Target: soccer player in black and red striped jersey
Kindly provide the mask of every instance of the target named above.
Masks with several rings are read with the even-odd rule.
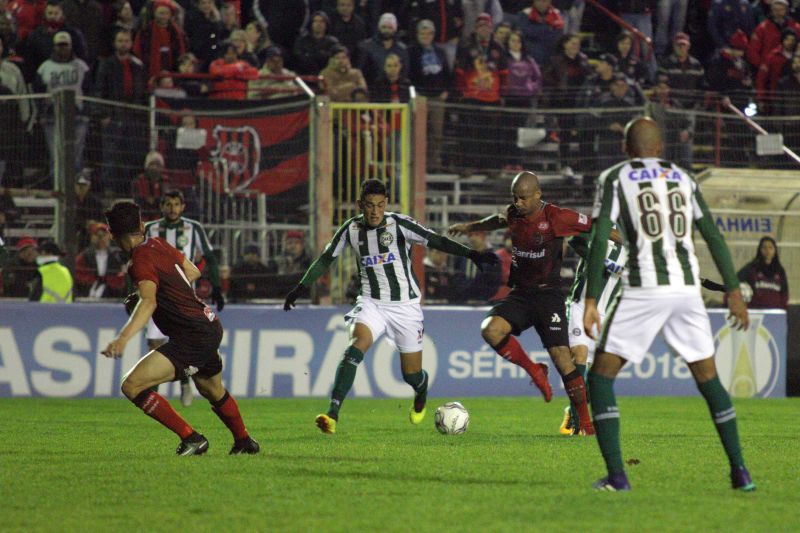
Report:
[[[496,214],[475,222],[452,225],[449,230],[451,235],[508,228],[512,238],[512,264],[508,283],[512,288],[511,292],[493,307],[481,325],[481,332],[484,339],[500,356],[525,369],[548,403],[552,397],[552,390],[547,378],[547,366],[540,363],[533,363],[515,337],[527,329],[534,326],[561,376],[571,403],[580,418],[580,435],[593,435],[594,431],[588,409],[585,381],[573,362],[569,348],[568,329],[564,299],[560,289],[561,281],[560,276],[564,237],[590,231],[592,219],[586,215],[542,201],[538,178],[533,172],[524,171],[517,174],[512,183],[513,204],[509,206],[505,214]]]
[[[259,444],[249,436],[235,400],[224,387],[221,380],[222,362],[218,350],[223,334],[221,323],[212,309],[197,298],[191,283],[201,276],[199,270],[185,255],[159,237],[145,237],[139,206],[131,202],[118,202],[105,214],[113,239],[130,257],[128,272],[138,289],[139,299],[128,321],[118,335],[102,352],[107,357],[120,358],[128,341],[141,331],[152,317],[159,329],[169,337],[169,341],[148,353],[123,377],[122,390],[126,397],[147,414],[182,438],[176,454],[184,456],[204,454],[209,446],[208,440],[196,431],[174,410],[166,399],[150,388],[185,376],[192,377],[198,390],[212,405],[212,409],[233,434],[234,442],[230,454],[259,453]]]

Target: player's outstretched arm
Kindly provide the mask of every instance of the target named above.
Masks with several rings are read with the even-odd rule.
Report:
[[[451,225],[448,230],[449,235],[456,236],[468,233],[472,231],[491,231],[508,227],[507,226],[507,220],[504,215],[494,214],[477,221],[466,223],[460,223]]]
[[[118,335],[101,353],[107,357],[117,358],[121,356],[128,341],[146,326],[157,306],[156,294],[157,288],[156,284],[152,281],[148,280],[143,280],[138,283],[139,300],[130,317]]]
[[[325,252],[311,264],[297,285],[290,290],[285,299],[284,306],[285,311],[291,310],[295,305],[296,300],[305,294],[306,290],[320,277],[327,271],[334,258],[327,248]]]

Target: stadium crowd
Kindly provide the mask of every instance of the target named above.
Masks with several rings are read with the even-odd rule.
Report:
[[[689,3],[672,0],[619,0],[603,3],[635,31],[625,30],[605,16],[583,17],[594,8],[581,0],[197,0],[0,0],[0,95],[22,95],[67,89],[113,102],[146,105],[149,94],[230,100],[276,99],[300,91],[293,80],[298,75],[337,101],[407,102],[410,87],[428,98],[477,108],[451,123],[441,107],[430,107],[430,168],[443,165],[438,146],[446,130],[459,140],[466,167],[519,166],[513,143],[486,108],[606,108],[615,110],[638,106],[649,99],[658,110],[698,110],[707,105],[710,92],[726,95],[742,110],[755,102],[761,114],[797,114],[797,99],[778,97],[782,92],[796,94],[800,83],[800,56],[796,56],[799,6],[784,0],[719,0]],[[122,108],[83,105],[77,102],[75,169],[84,177],[76,187],[81,209],[98,211],[97,198],[132,197],[142,206],[145,219],[159,218],[161,195],[169,188],[183,189],[192,214],[191,188],[197,177],[198,153],[177,148],[173,142],[148,152],[145,121]],[[54,116],[50,99],[0,100],[0,186],[30,188],[23,164],[26,139],[39,135],[54,152]],[[548,125],[548,140],[566,146],[572,143],[596,152],[592,170],[607,167],[608,146],[618,146],[629,113],[605,112],[596,137],[586,139],[586,127],[569,114]],[[691,114],[663,115],[675,133],[666,157],[690,167],[695,122]],[[85,172],[84,151],[88,136],[101,145],[102,172]],[[78,221],[82,248],[94,246],[99,216],[90,214]],[[502,132],[495,140],[475,135],[475,130]],[[492,142],[499,148],[480,158],[483,142]],[[517,117],[513,129],[526,125],[524,112]],[[193,116],[182,116],[181,125],[192,127]],[[640,36],[653,38],[652,50]],[[13,200],[7,213],[13,220]]]

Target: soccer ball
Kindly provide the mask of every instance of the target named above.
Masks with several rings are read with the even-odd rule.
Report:
[[[449,402],[436,409],[434,420],[436,428],[441,434],[460,434],[465,432],[469,426],[470,417],[468,412],[460,402]]]

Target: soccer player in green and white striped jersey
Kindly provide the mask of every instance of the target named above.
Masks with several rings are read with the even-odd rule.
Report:
[[[289,311],[303,291],[317,280],[344,251],[346,247],[352,248],[356,254],[361,286],[361,293],[354,308],[346,316],[350,334],[350,342],[337,369],[328,413],[317,415],[316,424],[324,433],[335,433],[341,404],[352,386],[358,365],[371,345],[385,332],[400,352],[402,377],[414,389],[415,398],[409,414],[410,422],[418,425],[424,417],[428,383],[427,373],[422,369],[423,318],[420,302],[421,292],[412,269],[411,245],[417,244],[471,259],[481,270],[484,265],[498,263],[499,259],[493,251],[479,252],[435,233],[406,215],[385,211],[388,200],[386,187],[380,180],[370,179],[361,184],[359,205],[362,213],[346,221],[336,232],[321,254],[308,269],[298,285],[290,291],[286,298],[284,309]]]
[[[580,257],[572,287],[566,303],[569,328],[569,347],[576,368],[586,380],[588,364],[592,362],[595,350],[595,341],[586,334],[583,327],[584,303],[586,294],[587,264],[590,234],[586,233],[571,237],[568,243]],[[597,305],[602,321],[604,321],[607,308],[621,290],[621,276],[627,261],[627,251],[621,244],[615,243],[612,239],[620,237],[616,234],[609,242],[605,260],[605,271],[603,275],[603,285]],[[558,432],[563,435],[576,435],[579,429],[577,414],[571,405],[565,408],[564,416]]]
[[[628,264],[623,274],[623,292],[611,308],[598,343],[596,356],[589,375],[593,417],[598,441],[609,475],[595,483],[594,488],[601,490],[631,490],[622,461],[619,439],[619,412],[613,390],[614,379],[626,362],[640,363],[657,333],[661,332],[669,346],[686,361],[701,393],[706,401],[729,461],[731,485],[734,489],[750,491],[756,488],[745,466],[740,447],[735,412],[728,394],[719,381],[713,357],[715,349],[708,316],[700,294],[699,268],[692,239],[693,221],[708,246],[728,293],[728,305],[734,326],[743,329],[748,327],[749,320],[729,251],[708,210],[696,181],[684,170],[660,158],[663,148],[659,127],[651,118],[636,118],[625,129],[625,146],[630,159],[607,170],[600,176],[594,210],[594,232],[588,263],[588,283],[583,327],[590,336],[599,331],[601,323],[597,302],[602,287],[603,261],[612,224],[616,223],[629,252]]]
[[[158,237],[163,239],[181,252],[193,263],[204,260],[209,272],[209,276],[212,286],[212,302],[216,304],[218,312],[223,309],[225,302],[221,289],[218,264],[206,232],[199,222],[182,216],[186,206],[183,194],[178,190],[171,190],[164,193],[161,199],[162,218],[145,224],[144,237]],[[148,346],[151,350],[155,350],[166,342],[167,338],[158,328],[151,318],[147,326],[146,335]],[[181,377],[181,404],[189,407],[193,398],[190,381],[187,377]]]

